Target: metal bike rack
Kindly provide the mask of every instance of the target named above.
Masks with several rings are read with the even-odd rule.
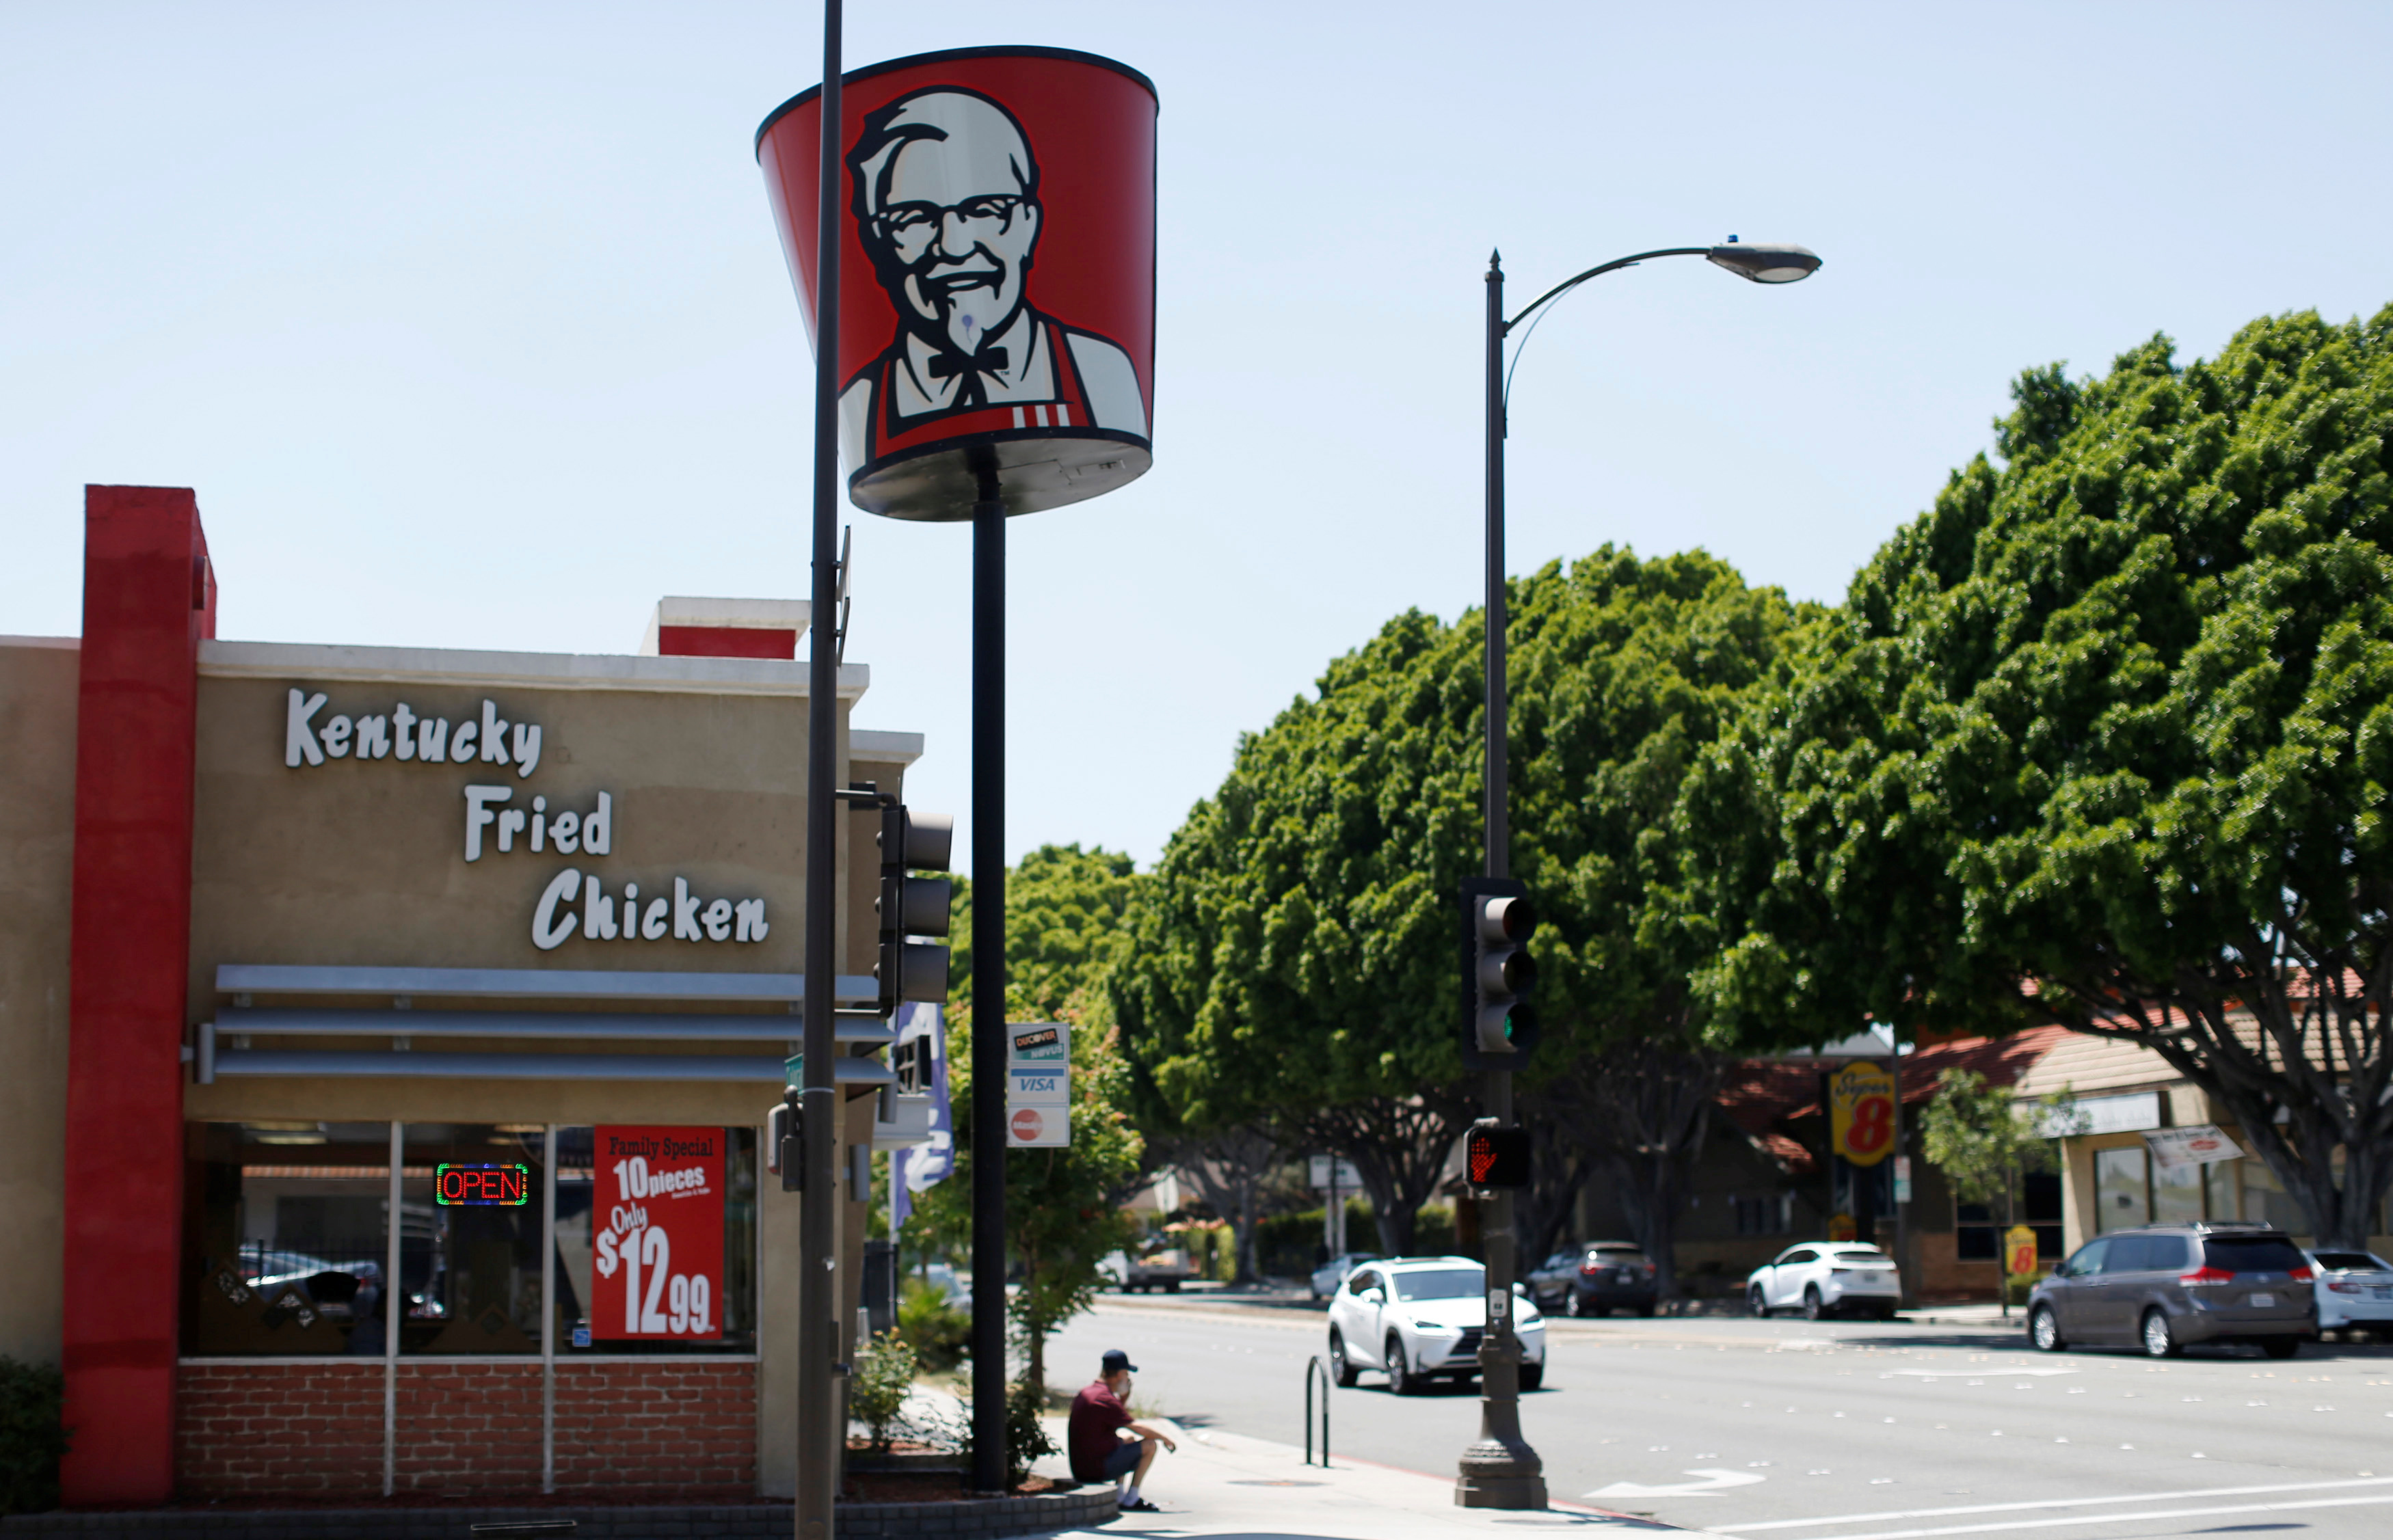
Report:
[[[1315,1377],[1319,1378],[1321,1389],[1320,1416],[1321,1454],[1318,1465],[1326,1470],[1329,1466],[1329,1396],[1331,1382],[1328,1372],[1318,1356],[1309,1359],[1305,1377],[1305,1414],[1304,1417],[1305,1456],[1304,1463],[1310,1466],[1315,1464],[1313,1455],[1314,1407],[1314,1385]]]

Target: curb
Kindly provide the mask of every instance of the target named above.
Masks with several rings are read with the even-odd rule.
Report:
[[[212,1540],[307,1540],[333,1533],[349,1540],[470,1540],[474,1525],[574,1521],[573,1540],[657,1540],[660,1537],[725,1537],[729,1540],[783,1540],[793,1532],[794,1509],[790,1504],[764,1503],[730,1507],[542,1507],[534,1508],[165,1510],[52,1513],[0,1518],[0,1535],[60,1535],[84,1540],[140,1540],[160,1535],[206,1535]],[[834,1509],[834,1533],[849,1540],[879,1540],[915,1535],[951,1536],[958,1540],[1097,1527],[1118,1515],[1115,1487],[1103,1484],[1071,1493],[924,1503],[843,1503]]]

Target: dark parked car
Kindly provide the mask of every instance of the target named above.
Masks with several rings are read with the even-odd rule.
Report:
[[[2304,1338],[2318,1336],[2312,1266],[2286,1234],[2260,1224],[2217,1221],[2146,1227],[2110,1233],[2087,1243],[2035,1286],[2028,1304],[2028,1333],[2034,1346],[2048,1352],[2068,1346],[2133,1346],[2154,1357],[2174,1356],[2190,1344],[2249,1342],[2276,1358],[2294,1357]]]
[[[1576,1316],[1603,1316],[1617,1309],[1651,1317],[1655,1312],[1657,1293],[1655,1267],[1634,1243],[1623,1241],[1597,1241],[1554,1254],[1525,1276],[1526,1287],[1541,1308]]]

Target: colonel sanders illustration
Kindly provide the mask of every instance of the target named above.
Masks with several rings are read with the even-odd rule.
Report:
[[[841,396],[843,446],[852,467],[870,466],[914,446],[975,433],[1096,428],[1146,438],[1146,411],[1131,358],[1114,343],[1044,314],[1028,303],[1027,284],[1043,226],[1039,167],[1022,125],[995,100],[959,86],[917,90],[870,113],[846,160],[862,241],[900,322],[895,342],[851,380]]]

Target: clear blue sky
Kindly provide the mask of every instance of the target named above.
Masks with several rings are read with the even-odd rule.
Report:
[[[1653,245],[1791,238],[1826,257],[1814,281],[1766,291],[1685,258],[1606,277],[1538,332],[1515,387],[1511,458],[1513,570],[1621,541],[1647,552],[1703,546],[1797,596],[1833,600],[1874,548],[1987,438],[2019,370],[2060,359],[2088,371],[2159,330],[2204,355],[2253,316],[2311,307],[2338,320],[2393,301],[2382,117],[2393,8],[2302,4],[1954,7],[858,4],[849,13],[849,64],[963,44],[1039,43],[1108,53],[1151,74],[1163,101],[1157,467],[1129,490],[1013,524],[1011,850],[1079,840],[1152,858],[1234,750],[1342,653],[1407,606],[1452,617],[1476,600],[1481,268],[1497,244],[1523,298],[1580,267]],[[660,594],[804,595],[811,364],[750,147],[762,114],[819,73],[815,6],[20,4],[0,7],[0,633],[77,631],[81,485],[113,481],[196,487],[223,578],[226,636],[588,652],[632,649]],[[862,724],[928,734],[915,801],[966,811],[968,532],[857,515],[855,659],[875,670]]]

